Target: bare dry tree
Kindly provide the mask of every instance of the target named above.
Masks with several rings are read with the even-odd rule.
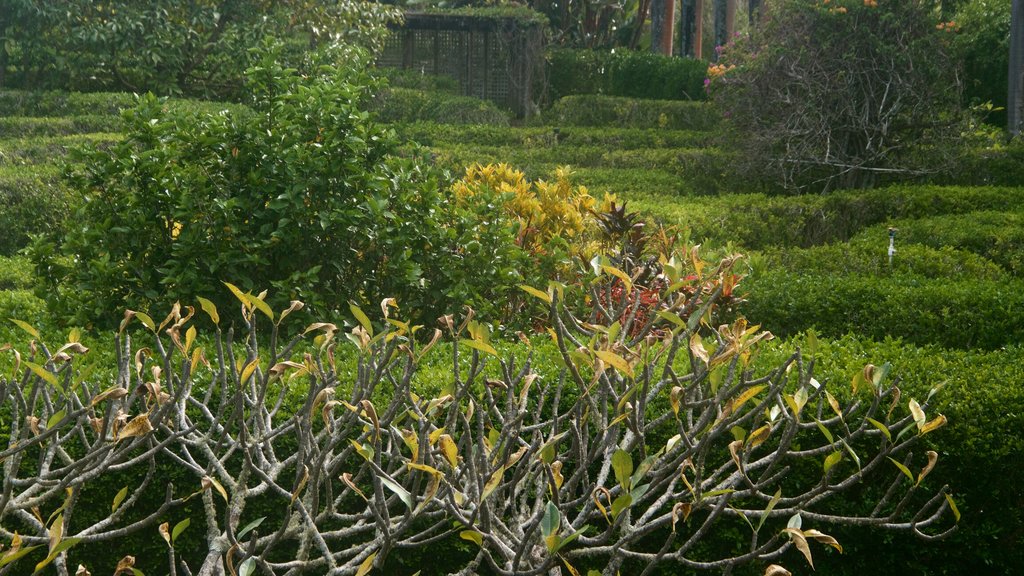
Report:
[[[911,445],[946,420],[926,417],[927,402],[904,401],[887,367],[866,366],[852,391],[815,380],[813,359],[800,350],[769,371],[756,375],[752,355],[769,334],[740,321],[711,330],[708,321],[737,284],[732,258],[708,265],[693,251],[679,258],[632,267],[599,263],[587,318],[574,315],[560,286],[523,289],[545,303],[550,336],[561,366],[537,366],[540,346],[523,337],[526,356],[500,355],[472,313],[444,317],[430,339],[397,318],[393,299],[383,300],[377,323],[353,305],[354,329],[344,334],[334,323],[316,323],[289,339],[281,325],[302,303],[275,314],[260,296],[235,290],[245,318],[238,339],[209,301],[199,302],[215,331],[200,337],[194,307],[176,307],[159,326],[146,314],[128,311],[118,336],[118,378],[110,388],[79,381],[73,357],[86,351],[77,343],[49,351],[29,325],[33,341],[25,358],[13,349],[17,379],[0,377],[0,406],[5,434],[0,534],[11,546],[0,553],[0,574],[26,573],[26,557],[68,576],[67,551],[74,546],[96,545],[139,530],[157,530],[168,543],[170,575],[367,574],[391,554],[461,538],[479,549],[458,574],[541,575],[597,566],[608,576],[634,561],[651,568],[662,563],[726,571],[751,561],[778,562],[792,546],[812,562],[811,542],[842,548],[821,529],[835,524],[908,531],[930,540],[956,529],[947,512],[957,513],[945,487],[924,494],[920,483],[936,463],[937,453],[912,454]],[[84,486],[117,471],[134,471],[139,483],[120,492],[99,520],[75,506]],[[191,523],[203,533],[206,558],[192,567],[174,549],[186,524],[168,525],[169,513],[194,497],[202,501],[203,517]],[[741,552],[711,558],[698,544],[730,517],[750,525],[749,541]],[[875,507],[861,515],[837,512],[843,492],[867,483],[882,489]],[[415,379],[425,356],[451,350],[452,369],[443,381],[424,386]],[[174,463],[195,479],[190,486],[166,486],[155,475],[157,461]],[[254,520],[246,508],[256,501],[275,513]],[[116,571],[132,574],[130,557]]]

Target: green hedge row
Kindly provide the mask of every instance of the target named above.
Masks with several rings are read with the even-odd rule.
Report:
[[[887,255],[888,237],[885,228],[872,227],[858,235],[856,240],[846,243],[837,243],[806,248],[772,249],[760,254],[751,254],[752,264],[756,271],[779,270],[807,275],[847,275],[863,277],[876,277],[882,280],[910,276],[970,280],[1006,280],[1009,276],[1006,270],[994,262],[973,252],[951,246],[936,247],[900,242],[891,266]]]
[[[607,151],[670,148],[696,148],[710,145],[711,136],[708,132],[643,128],[567,127],[537,126],[515,127],[480,125],[451,125],[428,122],[416,122],[396,126],[396,131],[403,140],[410,140],[428,146],[468,145],[505,146],[548,149],[554,161],[564,149],[574,147],[601,147]]]
[[[0,291],[14,290],[19,289],[31,289],[34,283],[33,270],[33,266],[29,259],[22,256],[0,256]]]
[[[549,94],[552,100],[572,95],[589,94],[599,94],[648,99],[681,100],[701,100],[707,98],[704,86],[708,63],[702,60],[668,57],[645,51],[601,51],[566,49],[554,49],[548,55]]]
[[[768,196],[761,194],[737,194],[716,198],[686,199],[670,202],[656,196],[637,196],[637,205],[664,222],[690,227],[696,240],[707,239],[719,244],[731,242],[749,249],[761,249],[774,246],[810,246],[848,240],[865,228],[895,219],[923,218],[951,214],[963,214],[982,210],[1005,211],[1024,211],[1024,189],[1016,188],[919,185],[839,192],[828,195]]]
[[[1024,142],[1019,139],[1006,146],[970,150],[961,160],[960,165],[954,174],[945,177],[948,183],[968,185],[1024,186]]]
[[[486,124],[504,126],[509,124],[511,114],[500,109],[491,102],[470,97],[396,87],[382,91],[370,103],[370,109],[380,121],[390,123],[403,123],[426,121],[447,124]]]
[[[391,67],[380,67],[376,71],[378,75],[386,79],[389,86],[393,88],[399,88],[448,93],[453,95],[460,93],[460,86],[457,80],[451,76],[427,74],[414,70],[410,70]]]
[[[13,138],[0,140],[0,166],[6,166],[33,164],[44,164],[65,156],[69,149],[87,144],[103,148],[121,139],[120,134],[110,133],[89,133],[61,136]]]
[[[121,109],[135,107],[136,97],[132,93],[109,92],[86,93],[51,91],[41,92],[14,90],[0,90],[0,116],[37,116],[42,117],[57,116],[104,115],[118,115]]]
[[[1024,349],[1017,345],[998,351],[952,350],[929,346],[919,347],[889,338],[877,341],[847,335],[831,342],[820,338],[815,356],[817,379],[830,385],[833,392],[850,390],[850,379],[867,363],[891,362],[894,374],[900,377],[904,405],[911,397],[923,400],[934,386],[943,385],[927,411],[930,416],[941,413],[948,417],[949,425],[928,436],[928,446],[939,453],[938,466],[921,488],[931,492],[948,483],[962,515],[959,530],[947,540],[926,544],[909,535],[894,535],[874,528],[830,529],[825,531],[838,537],[846,552],[842,555],[814,553],[817,573],[838,575],[879,574],[957,575],[974,573],[999,574],[1024,574],[1024,489],[1019,480],[1024,464],[1024,387]],[[806,342],[801,337],[774,342],[762,349],[759,361],[770,365]],[[925,446],[914,452],[921,462]],[[856,491],[847,498],[856,498]]]
[[[709,104],[700,102],[639,100],[630,98],[598,95],[576,95],[563,97],[556,101],[550,110],[544,114],[542,121],[546,124],[558,126],[602,126],[608,128],[652,128],[705,131],[714,129],[718,122],[718,116]]]
[[[12,255],[27,244],[29,234],[48,232],[58,232],[63,229],[64,222],[70,209],[69,191],[63,183],[58,169],[51,165],[0,167],[0,255]]]
[[[80,115],[65,117],[0,117],[0,138],[52,137],[102,132],[106,133],[122,131],[123,123],[119,116],[103,115]]]
[[[920,345],[935,344],[950,348],[967,349],[995,349],[1024,341],[1024,282],[1017,280],[991,280],[939,278],[925,278],[913,275],[882,277],[796,273],[780,270],[773,270],[749,276],[741,286],[748,298],[739,309],[752,321],[779,335],[791,335],[812,328],[829,337],[835,338],[850,333],[877,340],[892,336]]]
[[[966,214],[944,215],[920,218],[911,218],[896,220],[886,225],[877,225],[860,232],[854,240],[870,237],[877,238],[886,234],[889,225],[897,228],[897,255],[903,243],[914,243],[935,247],[950,246],[983,256],[1016,275],[1024,274],[1024,211],[1002,211],[981,210]]]

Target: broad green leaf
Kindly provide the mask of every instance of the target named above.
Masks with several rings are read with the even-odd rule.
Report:
[[[156,332],[156,325],[152,318],[148,314],[141,312],[136,311],[135,315],[151,332]]]
[[[240,564],[238,571],[238,576],[251,576],[256,568],[256,557],[249,557]]]
[[[617,518],[621,513],[632,505],[633,499],[629,493],[623,493],[616,498],[612,503],[611,510],[611,514],[613,518]]]
[[[189,527],[191,519],[187,518],[175,524],[175,525],[171,532],[171,540],[172,544],[176,541],[181,534]],[[241,533],[237,536],[241,539]]]
[[[627,493],[630,488],[631,477],[634,469],[632,459],[630,454],[624,450],[618,448],[612,457],[612,465],[616,479]]]
[[[483,543],[483,536],[480,532],[473,530],[464,530],[459,533],[460,538],[473,542],[482,547]]]
[[[876,420],[872,418],[867,418],[865,419],[883,433],[890,442],[892,441],[891,433],[887,426]]]
[[[12,318],[9,318],[9,321],[13,323],[37,340],[41,339],[40,334],[37,329],[32,326],[24,321]]]
[[[556,554],[563,548],[568,544],[577,539],[586,530],[585,526],[584,529],[576,532],[560,540],[551,552],[552,554]]]
[[[115,512],[123,502],[127,496],[128,492],[128,487],[124,486],[115,496],[112,502],[111,513]]]
[[[560,523],[560,513],[554,503],[549,501],[546,506],[544,515],[541,524],[541,531],[543,536],[546,537],[557,534]]]
[[[12,563],[31,553],[40,546],[36,545],[36,546],[21,548],[16,552],[7,551],[4,555],[0,556],[0,568]]]
[[[902,473],[912,482],[914,482],[914,477],[910,470],[906,466],[894,459],[890,457],[887,458],[894,463]]]
[[[550,295],[542,291],[527,285],[520,285],[519,288],[528,293],[543,301],[548,304],[552,304],[552,299]]]
[[[607,265],[601,265],[600,270],[604,273],[611,274],[620,280],[628,291],[632,291],[633,285],[632,280],[621,270],[615,267]]]
[[[62,540],[52,549],[47,557],[36,565],[34,573],[37,573],[50,564],[57,558],[57,556],[80,542],[82,538],[69,538]]]
[[[819,430],[827,440],[830,444],[834,443],[834,439],[832,434],[824,425],[819,419],[815,419],[816,424]]]
[[[219,315],[216,306],[210,300],[200,297],[196,298],[199,302],[202,310],[208,315],[215,325],[219,325]]]
[[[356,302],[349,302],[350,310],[353,315],[368,334],[372,337],[374,334],[372,323],[368,317],[355,303]]]
[[[37,364],[28,361],[24,361],[23,364],[38,376],[48,383],[54,386],[58,385],[58,380],[55,374],[51,373],[41,366]]]
[[[708,492],[702,494],[702,500],[707,499],[713,498],[719,496],[730,494],[736,491],[735,489],[721,489]]]
[[[486,343],[474,340],[466,339],[461,339],[459,343],[493,356],[498,356],[497,351],[490,345]]]
[[[825,460],[823,466],[825,475],[829,470],[837,464],[842,460],[842,452],[837,451],[828,455]]]
[[[782,495],[780,487],[773,496],[760,518],[759,522],[755,530],[756,533],[760,530],[772,511],[781,499]]]
[[[402,502],[411,510],[414,506],[414,500],[411,494],[407,490],[394,480],[386,476],[379,476],[382,483],[399,497]]]
[[[63,409],[53,414],[47,421],[46,426],[47,429],[51,429],[57,424],[64,418],[66,414],[66,410]]]

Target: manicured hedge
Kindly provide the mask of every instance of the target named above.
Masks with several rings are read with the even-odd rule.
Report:
[[[858,235],[854,241],[805,248],[771,249],[759,255],[751,255],[751,261],[758,270],[780,270],[807,275],[850,275],[860,277],[877,277],[883,280],[909,276],[919,276],[925,278],[946,278],[952,281],[979,279],[984,280],[1006,280],[1010,275],[999,265],[984,257],[969,251],[948,246],[931,247],[919,244],[898,243],[898,248],[891,265],[887,256],[888,236],[885,228],[872,227]]]
[[[0,90],[0,116],[42,116],[117,115],[122,109],[134,107],[136,99],[132,93],[109,92],[85,93],[51,91],[41,92],[14,90]]]
[[[1024,280],[931,279],[913,275],[884,277],[798,273],[770,270],[747,278],[742,285],[748,299],[739,309],[752,321],[779,335],[790,335],[813,328],[827,337],[839,337],[849,333],[877,340],[892,336],[920,345],[934,344],[957,349],[993,349],[1024,342]]]
[[[939,452],[938,465],[922,486],[931,492],[948,483],[962,515],[958,532],[945,541],[927,544],[909,535],[896,535],[870,528],[824,530],[840,538],[845,554],[815,554],[816,573],[833,575],[884,574],[956,575],[967,574],[1024,574],[1024,488],[1019,481],[1024,460],[1024,390],[1024,349],[1017,345],[994,351],[944,349],[933,346],[920,347],[889,338],[875,341],[850,335],[831,341],[819,338],[815,369],[820,381],[828,383],[835,394],[849,394],[851,377],[867,363],[892,363],[893,374],[901,378],[903,405],[912,397],[922,401],[933,387],[942,386],[928,409],[928,415],[945,414],[949,424],[927,437],[927,444],[914,452],[920,460],[928,447]],[[760,361],[771,364],[802,344],[807,353],[806,341],[801,337],[771,343],[762,350]]]
[[[700,102],[668,101],[654,101],[629,98],[598,95],[577,95],[560,98],[543,117],[543,123],[558,126],[602,126],[612,128],[657,128],[681,130],[712,130],[716,125],[719,117],[709,104]]]
[[[888,224],[897,228],[897,248],[904,243],[915,243],[935,247],[949,246],[965,250],[985,257],[1018,276],[1024,273],[1024,211],[979,211],[969,213],[916,218],[907,218],[893,221]],[[877,238],[887,234],[888,225],[878,225],[866,229],[857,235],[855,239],[871,237]]]
[[[391,88],[383,91],[370,103],[370,108],[381,122],[401,123],[427,121],[448,124],[477,124],[508,125],[510,117],[509,113],[500,109],[491,102],[470,97],[402,88]]]
[[[393,88],[400,88],[458,94],[460,90],[459,82],[451,76],[426,74],[416,70],[408,70],[390,67],[377,68],[377,73],[387,80],[388,85]]]
[[[12,255],[27,244],[29,234],[60,231],[70,208],[69,192],[60,178],[59,170],[53,165],[0,167],[0,255]]]
[[[948,183],[968,185],[1024,186],[1024,141],[1018,139],[1005,146],[970,150],[962,160],[961,164],[953,174],[944,177]]]
[[[88,144],[102,148],[121,139],[120,134],[108,133],[90,133],[64,136],[15,138],[0,140],[0,166],[4,166],[48,163],[64,157],[69,149]]]
[[[123,124],[119,116],[103,115],[82,115],[66,117],[0,117],[0,138],[49,137],[100,132],[117,132],[123,129]]]
[[[599,94],[637,98],[673,100],[702,100],[707,97],[703,85],[708,65],[706,61],[683,58],[668,57],[645,51],[601,51],[566,49],[554,49],[548,55],[549,96],[553,100],[571,95],[590,94]]]
[[[0,291],[20,289],[30,289],[33,284],[33,266],[29,259],[22,256],[0,256]]]
[[[577,127],[529,126],[450,125],[431,122],[416,122],[395,126],[400,138],[429,146],[469,145],[510,146],[521,148],[540,148],[548,150],[554,160],[567,148],[578,147],[600,147],[606,151],[669,148],[696,148],[710,145],[711,133],[698,131],[633,128]]]
[[[898,186],[869,190],[844,191],[826,195],[782,196],[768,196],[761,194],[736,194],[710,199],[681,200],[669,203],[658,197],[640,197],[643,208],[660,220],[692,228],[694,239],[708,239],[719,244],[732,242],[748,249],[760,249],[773,246],[809,246],[847,240],[865,228],[894,219],[927,217],[950,214],[961,214],[982,210],[1015,211],[1024,210],[1024,189],[1016,188],[943,186],[922,185],[918,186]]]

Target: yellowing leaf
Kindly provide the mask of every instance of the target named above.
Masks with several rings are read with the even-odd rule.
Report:
[[[374,561],[377,555],[377,552],[373,552],[362,562],[356,572],[356,576],[364,576],[372,570]]]
[[[464,530],[459,533],[460,538],[473,542],[482,547],[483,543],[483,536],[480,532],[473,530]]]
[[[459,343],[474,349],[494,356],[498,356],[497,351],[493,347],[486,343],[474,340],[466,339],[461,339]]]
[[[823,469],[824,467],[824,473],[828,474],[828,471],[842,460],[842,452],[837,451],[832,453],[827,456],[824,462]]]
[[[115,512],[126,498],[128,493],[128,488],[129,487],[125,486],[116,494],[112,502],[111,513]]]
[[[241,371],[239,383],[245,385],[249,380],[249,379],[255,371],[258,366],[259,358],[255,358],[244,367]]]
[[[760,386],[756,386],[748,389],[738,396],[730,400],[723,409],[720,420],[724,420],[737,411],[748,401],[766,388],[765,384]]]
[[[893,458],[889,457],[889,460],[893,462],[902,473],[912,482],[915,480],[913,475],[907,467]]]
[[[144,413],[137,416],[127,423],[119,432],[117,436],[118,441],[128,438],[142,436],[152,431],[153,429],[148,413]]]
[[[915,422],[919,429],[925,424],[926,418],[925,414],[916,400],[911,399],[908,405]]]
[[[502,480],[505,469],[505,466],[500,466],[494,471],[489,479],[484,486],[481,498],[481,502],[493,493],[497,488]]]
[[[55,374],[50,372],[41,366],[37,364],[27,361],[23,361],[24,365],[34,373],[48,383],[54,386],[58,385],[58,380]]]
[[[928,460],[926,465],[918,475],[916,484],[919,485],[924,478],[933,470],[937,462],[938,456],[937,452],[933,451],[929,451],[926,453]]]
[[[368,316],[355,304],[356,303],[349,301],[350,310],[359,323],[368,334],[372,337],[374,333],[372,324]]]
[[[795,547],[803,554],[809,565],[813,568],[813,559],[805,536],[798,528],[787,528],[782,531],[788,534]]]
[[[215,325],[219,324],[219,315],[216,307],[213,302],[207,299],[200,297],[196,298],[199,302],[202,310],[208,315]]]
[[[601,265],[600,270],[604,273],[611,274],[620,280],[628,291],[632,291],[633,285],[631,279],[621,270],[612,266],[605,265]]]
[[[9,318],[9,321],[13,323],[37,340],[41,339],[38,330],[29,324],[21,320],[18,320],[13,318]]]
[[[927,434],[943,426],[947,423],[947,418],[941,414],[929,422],[924,424],[919,427],[919,433],[922,435]]]
[[[458,450],[456,444],[450,435],[446,434],[442,434],[439,438],[439,445],[445,458],[453,469],[457,466],[458,460]]]
[[[627,361],[620,356],[610,351],[605,351],[599,350],[594,352],[595,356],[617,370],[621,373],[631,378],[633,377],[633,370]]]
[[[208,476],[204,476],[201,480],[202,489],[205,490],[212,488],[216,490],[227,503],[229,499],[226,491],[219,481],[212,477]]]
[[[706,365],[709,363],[709,354],[703,345],[701,336],[695,332],[691,337],[689,344],[690,351]]]
[[[520,289],[532,295],[548,304],[552,304],[552,297],[548,294],[542,291],[527,285],[519,285]]]
[[[945,497],[950,508],[954,515],[956,522],[959,522],[961,515],[954,500],[953,499],[950,494],[946,493]]]

